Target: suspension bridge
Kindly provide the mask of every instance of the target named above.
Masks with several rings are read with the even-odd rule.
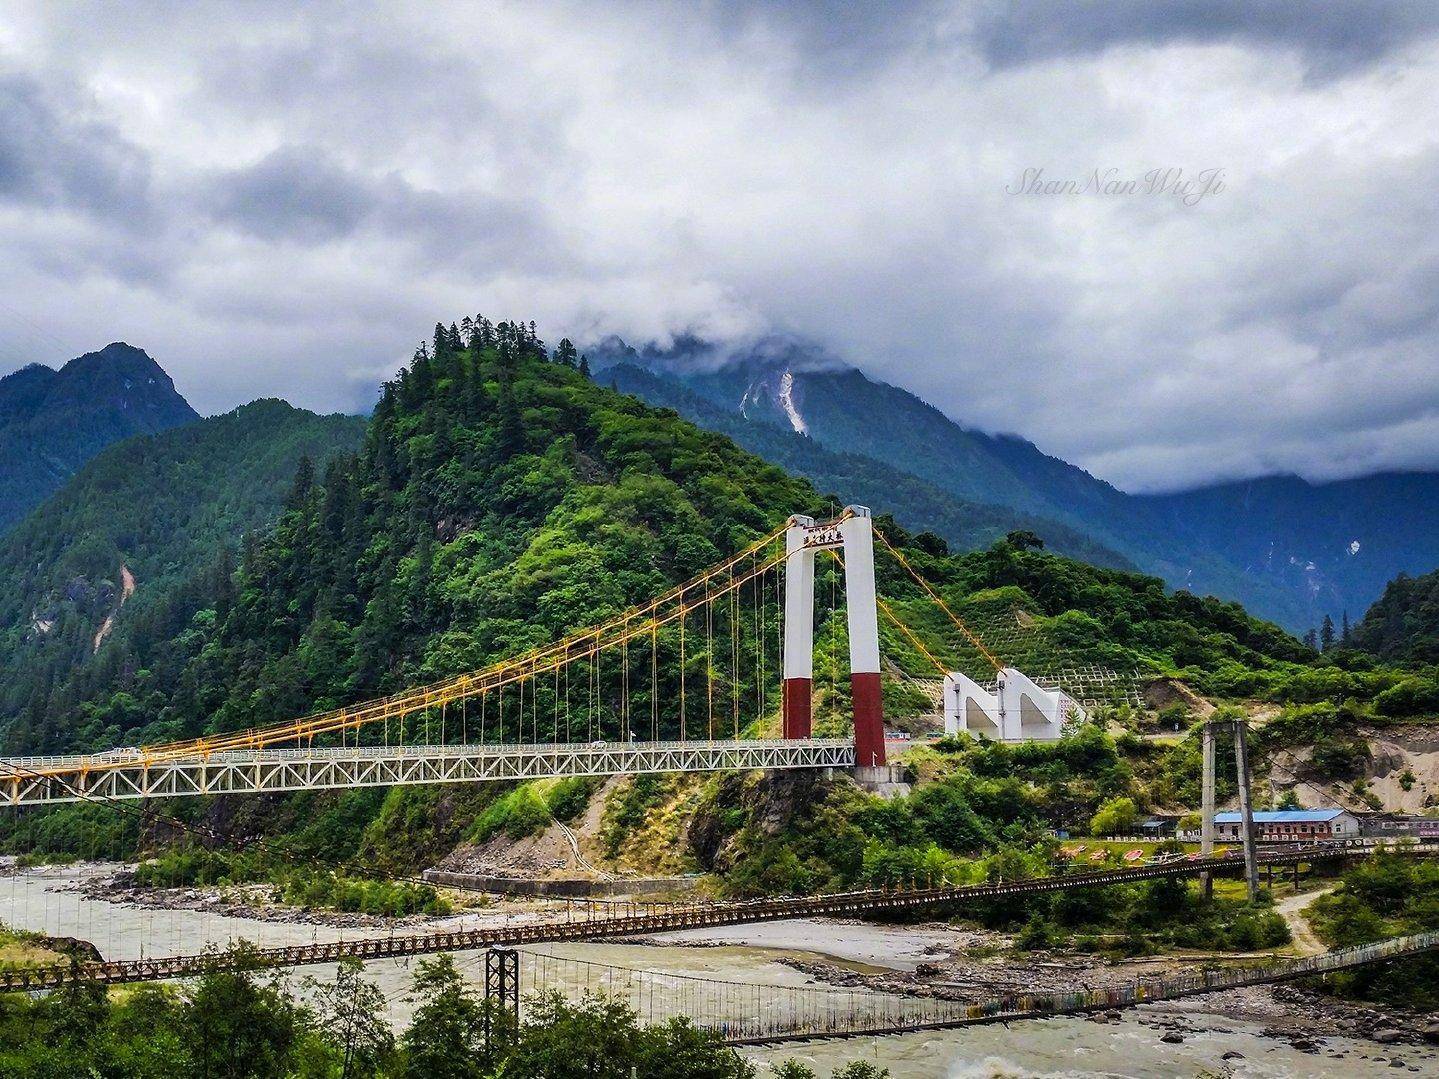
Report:
[[[585,941],[814,917],[865,917],[877,914],[938,909],[957,911],[980,904],[1046,893],[1208,873],[1243,872],[1244,857],[1232,854],[1216,857],[970,885],[937,884],[893,889],[871,889],[825,894],[713,903],[652,904],[630,903],[566,905],[566,916],[522,923],[331,941],[251,950],[243,961],[265,966],[294,967],[332,963],[345,959],[377,960],[447,952],[570,941]],[[90,961],[0,970],[0,992],[54,989],[77,981],[119,984],[191,977],[234,961],[222,953],[208,952],[117,961]],[[1357,849],[1344,842],[1261,854],[1259,865],[1284,866],[1352,856]]]
[[[1113,1010],[1233,989],[1317,977],[1439,950],[1439,930],[1291,960],[1202,970],[1188,975],[1143,978],[1122,986],[1027,993],[1007,993],[977,1000],[952,998],[932,989],[914,993],[841,988],[822,985],[766,985],[602,964],[528,949],[517,953],[516,989],[530,996],[563,988],[606,995],[624,1002],[649,1024],[682,1015],[736,1047],[841,1037],[888,1035]]]
[[[836,520],[821,523],[799,515],[719,564],[653,600],[512,659],[373,701],[333,709],[281,724],[103,753],[0,759],[0,801],[17,807],[85,800],[103,801],[554,777],[760,769],[883,768],[887,762],[880,666],[879,611],[943,674],[945,668],[875,589],[875,539],[997,672],[1002,664],[899,552],[874,530],[868,509],[849,506]],[[844,616],[850,669],[847,692],[852,734],[843,738],[813,738],[816,558],[833,556],[844,579]],[[830,642],[840,637],[835,600],[839,574],[831,575]],[[828,700],[836,712],[841,692],[832,678],[839,661],[831,654]]]

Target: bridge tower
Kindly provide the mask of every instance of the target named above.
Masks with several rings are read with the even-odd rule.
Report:
[[[813,518],[797,515],[790,518],[786,533],[785,618],[782,707],[784,736],[788,739],[810,738],[812,729],[814,559],[820,550],[841,549],[844,568],[855,735],[855,764],[860,767],[877,767],[886,763],[879,657],[872,515],[866,507],[848,506],[836,521],[817,523]]]

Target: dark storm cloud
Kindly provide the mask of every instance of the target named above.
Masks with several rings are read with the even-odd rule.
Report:
[[[286,146],[272,152],[255,164],[216,175],[198,187],[197,196],[213,218],[259,239],[320,247],[367,231],[418,245],[429,259],[482,266],[502,259],[511,267],[536,268],[557,257],[555,240],[539,208],[522,202],[468,192],[420,190],[396,173],[376,177],[342,166],[319,147]]]
[[[373,211],[377,202],[372,187],[326,159],[324,152],[315,148],[281,147],[253,165],[228,172],[213,181],[209,194],[213,216],[262,239],[282,239],[309,244],[320,244],[350,235]]]
[[[688,331],[725,344],[783,331],[922,395],[964,423],[1019,433],[1119,484],[1145,489],[1285,469],[1322,477],[1374,468],[1439,466],[1439,204],[1430,178],[1439,171],[1439,4],[1144,3],[652,4],[390,4],[86,6],[12,0],[0,25],[0,298],[23,318],[0,318],[0,365],[60,361],[120,337],[149,347],[200,409],[218,411],[263,394],[326,410],[363,405],[435,321],[475,312],[536,320],[547,338],[669,340]],[[1056,179],[1112,166],[1129,176],[1165,166],[1225,168],[1227,191],[1194,207],[1166,197],[1016,197],[1006,192],[1029,167]]]
[[[1116,45],[1214,44],[1231,42],[1299,52],[1314,75],[1329,76],[1372,63],[1418,40],[1429,38],[1439,31],[1439,5],[1429,0],[1327,0],[1313,4],[1288,0],[1160,0],[1121,4],[1111,0],[1005,0],[985,5],[975,23],[977,46],[993,65],[1005,67],[1094,52]]]
[[[147,154],[122,139],[111,126],[85,118],[80,102],[52,100],[38,80],[17,73],[0,71],[0,198],[19,203],[57,205],[134,223],[148,211],[150,172]]]

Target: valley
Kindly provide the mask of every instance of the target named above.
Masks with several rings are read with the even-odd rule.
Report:
[[[284,755],[356,759],[353,778],[277,786],[271,793],[152,798],[127,811],[120,788],[92,787],[77,805],[15,811],[0,833],[12,863],[11,928],[91,942],[105,959],[183,954],[188,942],[300,944],[531,923],[586,901],[505,893],[544,891],[656,906],[1043,877],[1065,871],[1079,842],[1085,868],[1144,864],[1187,848],[1134,836],[1147,816],[1176,828],[1199,808],[1198,724],[1218,716],[1250,723],[1259,808],[1312,804],[1413,822],[1435,809],[1435,669],[1339,646],[1320,652],[1232,603],[1171,589],[1069,530],[1014,511],[965,516],[968,550],[886,514],[873,518],[879,690],[889,761],[878,781],[834,767],[704,765],[705,755],[784,745],[781,524],[792,513],[833,517],[840,500],[664,410],[646,406],[547,351],[522,324],[469,319],[422,349],[364,426],[267,404],[106,451],[7,539],[17,565],[7,741],[29,752],[85,754],[168,743],[149,771],[237,753],[277,776],[300,774]],[[710,955],[707,978],[763,985],[841,988],[913,1006],[1031,988],[1105,987],[1204,964],[1212,969],[1429,932],[1428,909],[1369,886],[1368,869],[1327,863],[1306,866],[1302,897],[1271,877],[1255,901],[1224,880],[1211,900],[1182,878],[1013,900],[912,928],[802,921],[746,931],[694,930],[691,950],[666,940],[566,945],[568,961],[690,977],[690,952]],[[1336,991],[1273,989],[1216,997],[1204,1022],[1266,1054],[1304,1053],[1304,1025],[1327,1024],[1324,1052],[1362,1063],[1376,1004],[1419,1066],[1426,1060],[1422,986],[1434,960],[1417,956]],[[1057,741],[1009,745],[946,733],[935,703],[940,672],[984,670],[995,655],[1082,698],[1088,718]],[[848,561],[816,559],[810,696],[815,748],[859,737]],[[546,754],[558,742],[579,771],[535,779],[413,773],[371,786],[366,760],[462,761],[487,746]],[[163,477],[174,525],[138,541],[125,506],[102,518],[93,508],[145,476]],[[647,747],[695,742],[689,766],[624,764],[586,774],[584,760],[646,760]],[[1161,1047],[1183,1034],[1192,1006],[1164,1005],[1138,1020]],[[789,430],[797,454],[837,479],[867,470]],[[47,654],[58,677],[42,699],[16,690]],[[404,971],[387,958],[367,965],[385,998],[397,997]],[[1220,745],[1220,807],[1236,805],[1231,745]],[[1373,871],[1426,881],[1428,869],[1391,856]],[[195,479],[174,470],[172,445],[209,464]],[[95,543],[52,525],[77,513]],[[871,471],[876,496],[912,489]],[[1097,1061],[1119,1051],[1104,1033],[1092,1044]],[[121,776],[127,749],[96,774]],[[18,794],[32,765],[19,764],[10,780]]]

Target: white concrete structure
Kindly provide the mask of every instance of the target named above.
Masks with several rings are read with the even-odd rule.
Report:
[[[815,556],[822,549],[841,548],[844,565],[852,698],[855,732],[855,764],[859,767],[877,767],[886,764],[878,638],[877,609],[873,553],[873,522],[868,508],[849,505],[835,522],[818,523],[806,516],[791,516],[786,534],[785,629],[783,668],[783,726],[786,739],[810,738],[812,726],[813,621]]]
[[[994,740],[1003,740],[1003,735],[998,697],[961,672],[954,672],[945,676],[943,687],[944,719],[946,735],[962,731]]]
[[[944,680],[944,713],[946,734],[964,732],[1006,742],[1059,740],[1068,721],[1085,718],[1086,712],[1061,690],[1045,690],[1015,668],[1005,668],[998,673],[996,690],[992,693],[961,672],[950,673]]]

